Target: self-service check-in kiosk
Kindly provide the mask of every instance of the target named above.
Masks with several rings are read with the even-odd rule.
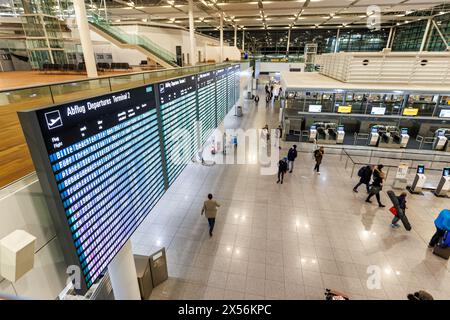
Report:
[[[441,197],[445,197],[449,196],[447,195],[450,188],[450,167],[448,168],[444,168],[442,174],[442,176],[436,189],[434,193],[437,196]]]
[[[424,187],[426,180],[426,176],[424,172],[425,170],[425,166],[423,165],[418,165],[416,174],[414,180],[412,184],[409,188],[407,188],[411,193],[418,194],[423,194],[422,192],[422,188]]]
[[[400,143],[400,147],[402,148],[406,148],[407,144],[408,144],[409,140],[410,137],[408,133],[408,129],[407,128],[403,128],[402,127],[400,136],[401,138]]]
[[[344,127],[343,125],[339,125],[337,128],[337,132],[336,143],[339,144],[343,144],[345,135]]]
[[[317,129],[316,125],[311,125],[310,129],[309,140],[311,142],[315,140],[317,136]]]
[[[433,150],[444,150],[444,148],[446,144],[448,139],[447,138],[445,135],[445,131],[443,130],[438,129],[435,133],[435,137],[433,143]]]
[[[377,146],[380,136],[379,137],[378,128],[376,127],[372,127],[369,139],[369,145],[372,146]]]

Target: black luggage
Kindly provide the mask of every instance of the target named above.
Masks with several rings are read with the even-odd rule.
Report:
[[[433,250],[433,254],[434,254],[444,259],[448,260],[450,256],[450,247],[443,247],[438,244],[438,245],[435,246]]]
[[[397,197],[393,191],[392,190],[388,190],[390,191],[387,191],[387,195],[388,195],[393,205],[397,211],[397,214],[406,230],[409,231],[412,229],[408,219],[401,208],[400,209],[399,203]]]

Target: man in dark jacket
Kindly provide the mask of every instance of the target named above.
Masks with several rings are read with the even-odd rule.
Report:
[[[282,185],[283,183],[284,175],[287,171],[288,167],[287,160],[286,156],[285,158],[281,159],[278,164],[278,179],[277,183],[280,183],[280,180]]]
[[[383,165],[380,164],[374,169],[373,174],[373,181],[371,189],[369,195],[366,200],[366,202],[371,203],[371,197],[375,195],[378,203],[380,208],[381,207],[385,207],[386,206],[381,203],[380,195],[381,189],[382,191],[383,180],[385,175],[382,171]]]
[[[294,166],[294,162],[297,156],[297,149],[296,151],[297,146],[295,145],[293,145],[293,147],[289,149],[287,157],[288,158],[289,170],[291,171],[289,171],[291,174]]]
[[[361,173],[360,177],[360,181],[357,183],[353,189],[353,191],[357,193],[358,191],[357,192],[358,187],[362,184],[364,184],[366,185],[367,193],[371,192],[369,186],[373,172],[374,166],[370,165],[366,165],[368,166],[362,168],[360,172],[358,172],[358,174]]]

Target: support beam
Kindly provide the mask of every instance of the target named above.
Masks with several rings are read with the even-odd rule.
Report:
[[[388,39],[386,45],[385,49],[386,48],[390,48],[390,45],[394,29],[394,27],[391,27],[389,32]]]
[[[193,6],[194,8],[193,0],[189,0],[188,4],[189,28],[190,48],[190,63],[193,67],[196,63],[196,59],[195,50],[196,45],[195,41],[195,37],[194,30],[195,32]]]
[[[439,27],[436,23],[434,19],[430,20],[432,21],[433,25],[436,29],[440,37],[444,43],[447,49],[448,47],[449,49],[448,41],[442,33]]]
[[[335,43],[334,50],[333,50],[335,54],[337,52],[339,39],[340,33],[340,28],[337,28],[337,31]]]
[[[235,25],[234,28],[234,47],[237,47],[237,25]]]
[[[242,51],[245,51],[245,31],[243,28],[242,33]]]
[[[427,21],[427,24],[423,35],[421,44],[419,52],[420,52],[424,51],[427,40],[431,24],[432,24],[432,20],[430,17]]]
[[[81,44],[85,62],[87,74],[88,78],[96,77],[98,76],[97,72],[95,59],[90,34],[89,26],[87,18],[85,4],[84,0],[73,0],[73,3],[75,12],[76,20],[79,32]]]
[[[288,31],[287,44],[286,55],[288,58],[289,54],[290,42],[291,32],[291,28],[290,27]]]
[[[222,63],[224,59],[223,44],[224,46],[223,39],[223,12],[221,12],[220,15],[220,63]]]

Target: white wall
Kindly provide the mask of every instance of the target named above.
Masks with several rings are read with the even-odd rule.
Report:
[[[270,62],[261,62],[260,65],[260,72],[289,72],[291,67],[292,68],[300,68],[303,73],[305,66],[305,64],[303,63],[286,63],[276,62],[278,63]]]
[[[206,59],[207,61],[211,61],[213,60],[217,62],[218,64],[220,61],[220,46],[210,46],[208,45],[204,47],[204,48]],[[227,57],[230,61],[239,61],[241,57],[240,50],[236,47],[234,47],[224,46],[224,49],[223,58],[225,61]]]
[[[190,45],[189,32],[182,29],[176,29],[152,26],[133,25],[131,26],[117,26],[129,34],[136,34],[142,36],[144,36],[156,44],[176,55],[176,46],[181,46],[187,63],[187,55],[190,51]],[[218,40],[201,35],[195,33],[196,45],[196,54],[195,61],[198,62],[198,51],[201,51],[202,61],[206,55],[205,46],[214,45],[220,45]]]
[[[138,50],[132,49],[121,48],[111,43],[101,36],[91,30],[90,32],[91,36],[91,39],[93,43],[94,53],[111,53],[113,57],[113,62],[129,63],[131,65],[139,65],[142,60],[147,60],[147,56],[142,53]]]
[[[15,230],[20,229],[25,230],[36,237],[35,256],[35,264],[33,269],[13,284],[7,280],[0,277],[0,294],[18,295],[24,298],[43,299],[55,299],[65,286],[67,276],[65,272],[66,266],[53,224],[49,214],[42,190],[36,176],[31,174],[31,176],[10,186],[0,190],[0,237],[1,239]]]

